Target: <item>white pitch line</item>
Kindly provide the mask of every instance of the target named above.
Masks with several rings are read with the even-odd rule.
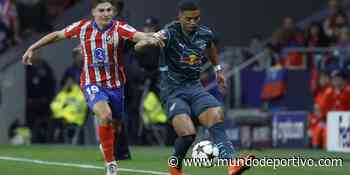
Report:
[[[104,171],[104,167],[100,166],[91,165],[85,164],[65,163],[59,162],[51,162],[47,161],[30,159],[24,158],[8,157],[4,156],[0,156],[0,160],[7,160],[12,161],[27,162],[36,164],[47,165],[51,165],[69,167],[74,167],[88,169],[103,169]],[[135,169],[119,168],[118,166],[118,171],[130,172],[143,174],[160,175],[169,175],[168,173],[155,171],[139,170]]]

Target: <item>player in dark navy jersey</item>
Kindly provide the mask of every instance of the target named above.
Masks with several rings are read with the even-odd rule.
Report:
[[[182,161],[185,157],[188,150],[195,139],[196,133],[195,122],[209,129],[211,135],[214,143],[219,149],[219,157],[223,159],[232,159],[234,152],[232,144],[228,139],[224,131],[224,119],[223,110],[220,102],[206,91],[200,81],[200,77],[201,67],[204,57],[207,56],[213,65],[216,73],[218,83],[223,89],[225,85],[225,79],[219,61],[216,47],[213,41],[215,36],[212,31],[207,27],[199,25],[201,11],[195,2],[187,0],[180,2],[179,7],[178,20],[166,25],[165,28],[155,34],[156,37],[164,38],[165,47],[161,48],[160,65],[161,77],[160,92],[161,100],[170,122],[178,136],[175,142],[175,150],[171,162],[179,162],[176,166],[170,167],[170,175],[183,175],[182,166]],[[228,166],[228,174],[233,175],[242,173],[248,167],[244,166]],[[147,47],[147,41],[135,44],[135,49],[140,51]]]

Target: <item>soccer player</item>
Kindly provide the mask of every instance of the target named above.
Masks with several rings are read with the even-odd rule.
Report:
[[[53,32],[45,36],[29,47],[23,56],[22,61],[25,64],[31,65],[31,60],[33,52],[47,45],[54,43],[63,39],[68,39],[75,38],[79,39],[82,51],[83,59],[83,67],[80,78],[80,85],[89,107],[99,119],[99,124],[98,128],[99,138],[103,148],[104,157],[106,165],[106,175],[117,175],[117,165],[115,160],[113,143],[115,138],[112,125],[112,120],[120,120],[124,102],[123,86],[126,82],[124,71],[124,67],[121,56],[123,48],[123,40],[129,40],[136,42],[142,40],[154,45],[162,44],[162,41],[156,39],[147,34],[137,31],[132,27],[125,23],[113,19],[115,11],[115,5],[113,0],[92,0],[92,11],[93,20],[81,20],[67,27],[62,30]]]
[[[162,30],[156,33],[155,36],[161,36],[165,38],[165,47],[161,50],[160,66],[161,76],[160,93],[161,99],[170,121],[178,137],[175,142],[175,150],[173,155],[179,163],[174,167],[170,167],[170,175],[183,175],[182,166],[182,162],[194,140],[196,135],[195,122],[197,122],[208,129],[215,143],[219,149],[219,157],[223,159],[232,159],[234,152],[232,144],[228,139],[224,131],[223,116],[223,110],[220,103],[204,89],[200,81],[200,69],[205,52],[214,66],[219,84],[223,89],[225,85],[225,79],[218,59],[217,50],[213,40],[214,39],[213,32],[208,28],[199,24],[201,12],[198,5],[194,1],[189,0],[185,1],[181,1],[179,5],[178,20],[169,24]],[[249,167],[243,166],[228,166],[228,175],[240,174]],[[143,51],[149,44],[141,41],[134,46],[137,51]]]

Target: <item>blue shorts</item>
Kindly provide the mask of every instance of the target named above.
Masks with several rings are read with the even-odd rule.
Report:
[[[195,81],[193,82],[185,83],[178,85],[173,85],[169,83],[166,83],[161,86],[161,99],[164,109],[166,112],[167,116],[170,120],[176,115],[182,114],[186,114],[190,116],[195,120],[199,117],[201,113],[206,111],[208,108],[217,107],[221,107],[222,105],[218,100],[205,90],[205,89],[199,81]]]
[[[222,93],[220,92],[219,87],[218,85],[215,86],[211,89],[207,91],[219,101],[217,102],[221,102],[219,103],[224,104],[224,98]]]
[[[92,111],[95,104],[100,101],[107,101],[107,102],[111,108],[112,112],[112,115],[113,119],[122,119],[122,118],[124,111],[124,99],[125,101],[124,92],[124,87],[122,87],[115,89],[111,89],[105,88],[95,85],[88,85],[83,88],[83,90],[84,96],[88,105],[89,109]]]

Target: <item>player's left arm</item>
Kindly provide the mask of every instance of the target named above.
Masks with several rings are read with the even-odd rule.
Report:
[[[214,42],[212,40],[209,46],[206,51],[207,51],[207,54],[210,61],[214,67],[215,72],[216,72],[218,84],[219,84],[220,88],[225,89],[226,85],[225,82],[225,78],[222,67],[221,66],[219,62],[219,57],[217,52],[217,48]]]

